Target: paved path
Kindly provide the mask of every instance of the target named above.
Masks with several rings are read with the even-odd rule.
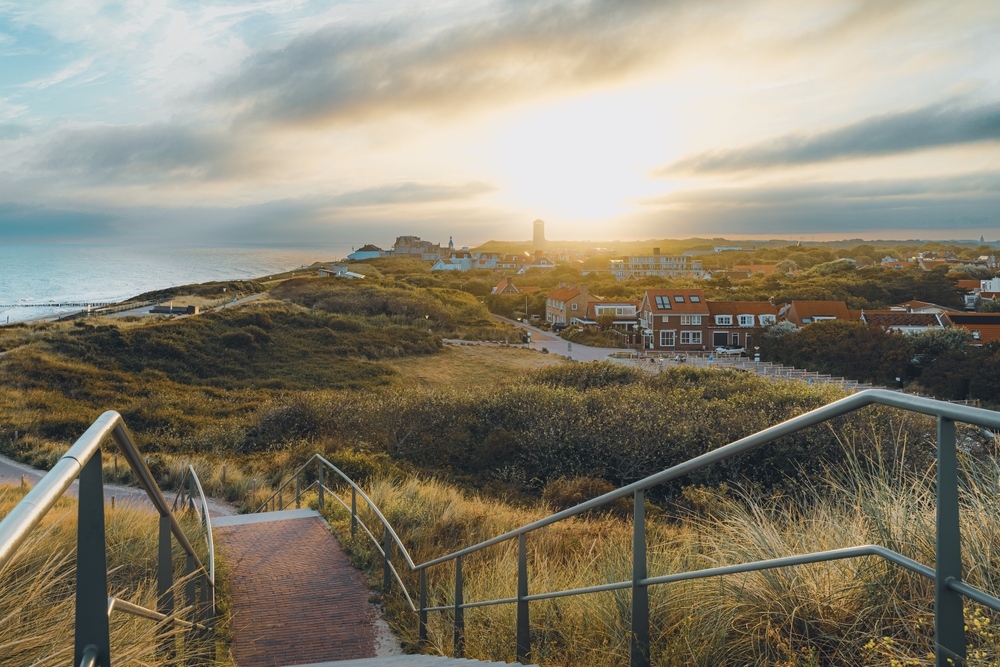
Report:
[[[577,361],[586,362],[603,360],[613,353],[627,351],[619,348],[602,348],[573,344],[551,333],[530,325],[497,315],[492,315],[496,319],[531,332],[532,342],[526,346],[536,349],[546,348],[549,352],[568,357]]]
[[[214,532],[217,545],[224,551],[230,565],[230,583],[233,601],[232,616],[233,654],[237,667],[279,667],[348,659],[376,657],[376,616],[364,581],[317,513],[311,510],[293,510],[227,518],[217,522]]]
[[[0,486],[7,485],[19,485],[23,477],[29,485],[34,486],[48,471],[40,470],[0,455]],[[110,504],[112,496],[119,503],[128,503],[153,509],[153,505],[142,488],[104,483],[105,501]],[[235,508],[227,502],[212,498],[208,498],[209,513],[211,517],[231,515],[236,513]],[[71,497],[78,497],[78,481],[74,481],[64,494]],[[165,491],[164,495],[169,503],[173,503],[174,493]],[[126,465],[120,461],[120,465]]]

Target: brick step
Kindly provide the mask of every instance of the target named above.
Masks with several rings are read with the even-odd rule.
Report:
[[[471,667],[475,666],[506,667],[521,667],[521,663],[485,662],[469,659],[459,659],[427,655],[398,655],[372,658],[356,659],[291,666],[292,667]],[[529,665],[523,667],[538,667],[535,665]]]

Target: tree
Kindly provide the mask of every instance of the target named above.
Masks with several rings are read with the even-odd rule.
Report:
[[[614,316],[609,314],[602,314],[596,318],[597,324],[601,330],[606,330],[610,329],[613,325],[614,321]]]
[[[980,309],[980,312],[987,313],[1000,313],[1000,300],[991,299],[984,302]]]
[[[785,259],[778,262],[776,266],[777,270],[784,273],[792,273],[799,270],[799,265],[794,261],[789,259]]]

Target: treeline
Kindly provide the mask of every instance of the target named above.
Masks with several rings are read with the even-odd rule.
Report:
[[[992,343],[981,346],[970,346],[971,337],[967,331],[953,328],[934,330],[915,335],[904,335],[854,322],[832,321],[812,324],[794,332],[779,326],[760,338],[762,359],[800,368],[896,387],[903,385],[938,398],[951,400],[978,399],[994,404],[1000,402],[1000,345]]]

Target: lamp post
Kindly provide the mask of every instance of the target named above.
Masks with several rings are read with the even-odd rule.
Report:
[[[754,356],[754,360],[755,362],[759,362],[760,361],[759,346],[754,346],[754,352],[755,352]]]

